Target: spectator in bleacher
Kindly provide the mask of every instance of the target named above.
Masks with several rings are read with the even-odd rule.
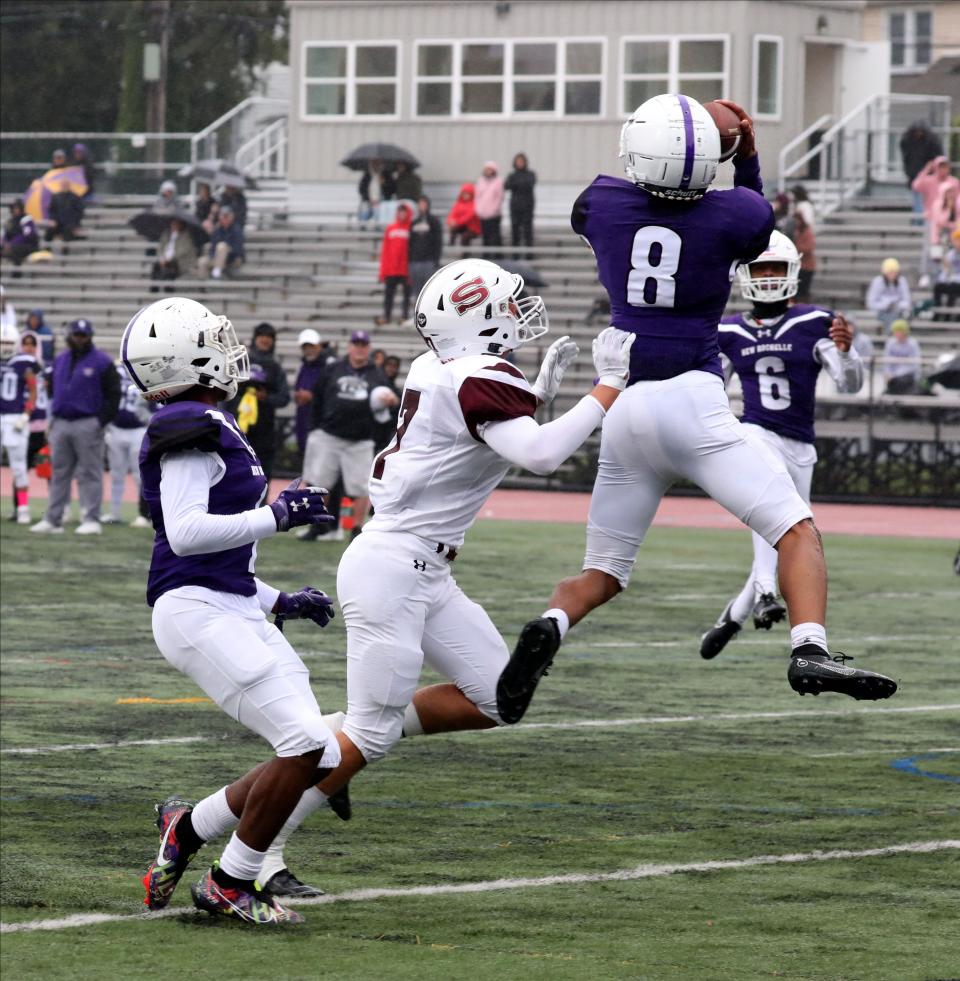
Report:
[[[25,213],[24,206],[21,199],[16,199],[9,205],[10,217],[4,226],[0,240],[3,258],[8,259],[16,266],[20,266],[27,256],[39,249],[40,242],[36,227],[32,218]]]
[[[55,336],[53,330],[45,323],[43,310],[38,307],[29,311],[26,321],[25,329],[34,333],[38,336],[40,344],[40,356],[45,365],[52,366],[55,353]]]
[[[475,202],[475,188],[473,183],[465,182],[461,187],[460,191],[449,212],[446,220],[446,224],[449,231],[449,241],[451,245],[459,244],[467,247],[473,239],[481,233],[481,225],[476,213]]]
[[[949,160],[944,156],[938,156],[927,163],[923,169],[912,182],[912,189],[920,194],[923,200],[926,229],[921,264],[920,289],[929,287],[933,270],[933,258],[931,247],[935,249],[940,245],[941,225],[945,191],[953,187],[955,195],[960,186],[960,181],[951,174]]]
[[[286,374],[275,353],[276,329],[268,322],[261,322],[254,328],[251,344],[248,348],[251,365],[257,364],[264,372],[263,383],[257,387],[255,394],[258,402],[257,429],[255,449],[268,479],[272,473],[276,439],[276,411],[288,405],[291,399]],[[228,411],[235,413],[243,394],[239,394],[227,403]]]
[[[59,169],[67,166],[67,156],[65,150],[57,148],[53,151],[51,157],[51,169]]]
[[[229,207],[221,206],[218,215],[218,221],[206,250],[198,260],[198,275],[203,278],[211,277],[217,279],[236,273],[240,268],[245,258],[244,236],[242,228],[236,224],[233,212]]]
[[[409,257],[410,231],[412,215],[409,207],[401,202],[396,211],[396,220],[386,227],[382,240],[380,256],[379,279],[384,285],[383,314],[374,321],[379,325],[389,324],[391,318],[395,294],[398,288],[402,289],[402,316],[398,319],[398,323],[408,320],[410,300]]]
[[[381,348],[371,350],[370,357],[371,363],[376,367],[382,370],[386,358],[386,354],[385,350]]]
[[[404,161],[400,161],[396,164],[395,185],[395,193],[398,200],[404,200],[414,203],[422,196],[423,186],[421,177]]]
[[[83,197],[88,200],[92,197],[94,189],[94,165],[87,146],[80,142],[73,144],[71,151],[71,165],[82,167],[84,174],[87,190]]]
[[[64,509],[70,501],[71,480],[76,477],[82,521],[75,532],[81,535],[97,535],[101,533],[100,514],[103,486],[104,427],[116,417],[120,400],[120,380],[112,358],[93,344],[93,325],[81,317],[69,323],[67,338],[68,349],[56,357],[50,382],[52,389],[50,444],[53,470],[47,511],[44,518],[30,528],[31,532],[61,534]]]
[[[195,275],[197,264],[197,251],[192,237],[183,221],[174,218],[162,233],[157,246],[157,257],[151,272],[151,279],[157,281],[172,281],[182,276],[189,278]],[[159,289],[153,286],[150,292],[155,292]]]
[[[791,191],[793,213],[795,218],[798,216],[811,231],[815,233],[816,225],[815,209],[804,187],[798,184],[793,187]]]
[[[530,169],[526,153],[516,153],[513,162],[513,171],[506,179],[504,187],[510,194],[511,241],[514,247],[523,245],[533,247],[533,218],[535,206],[534,188],[536,183],[536,173]],[[515,258],[521,258],[523,253],[515,252]]]
[[[118,360],[116,364],[121,390],[119,407],[115,417],[106,425],[104,437],[110,473],[110,511],[100,519],[103,524],[122,524],[122,506],[127,474],[131,475],[137,488],[140,501],[140,519],[134,523],[135,527],[145,527],[146,504],[139,494],[140,482],[139,453],[147,425],[156,405],[142,398],[139,389],[123,368],[122,361]]]
[[[800,254],[800,268],[796,303],[807,303],[811,302],[812,283],[817,266],[816,253],[816,238],[812,226],[807,224],[804,211],[794,210],[794,230],[793,241]]]
[[[327,353],[328,349],[323,343],[318,332],[310,327],[301,331],[298,338],[302,359],[295,382],[293,397],[296,406],[295,421],[296,438],[300,454],[304,453],[307,439],[311,426],[313,390],[328,361]]]
[[[960,297],[960,228],[954,228],[951,234],[950,246],[946,251],[942,260],[936,283],[934,287],[934,304],[936,308],[954,307]],[[950,314],[935,312],[934,320],[943,321],[950,319]]]
[[[219,199],[219,211],[228,208],[233,211],[235,222],[241,230],[245,230],[247,218],[247,203],[243,188],[226,186],[222,189]]]
[[[934,229],[930,241],[937,246],[939,250],[932,256],[936,260],[942,259],[944,247],[948,246],[953,231],[958,225],[958,193],[960,186],[951,184],[944,188],[942,194],[935,203],[932,218]]]
[[[918,393],[921,376],[921,350],[917,341],[909,336],[910,330],[909,324],[904,318],[893,322],[891,326],[891,336],[887,339],[884,349],[884,375],[886,382],[886,393],[896,395]]]
[[[81,227],[85,208],[84,199],[89,190],[81,197],[72,190],[60,190],[51,195],[48,210],[49,223],[44,239],[48,242],[60,237],[65,242],[86,236]],[[64,150],[56,149],[52,156],[52,169],[64,168],[68,166],[67,156]]]
[[[400,402],[402,391],[397,381],[401,363],[400,358],[394,355],[389,355],[384,358],[381,370],[386,380],[386,385],[396,397],[396,401],[389,404],[374,413],[375,424],[374,437],[374,450],[377,454],[392,441],[396,433]]]
[[[213,197],[210,185],[206,183],[198,183],[194,211],[195,215],[208,234],[212,233],[216,218],[217,204]]]
[[[383,161],[379,159],[371,159],[358,184],[358,191],[361,202],[358,214],[359,220],[363,222],[373,219],[377,225],[381,223],[381,206],[383,202],[390,200],[395,196],[396,190],[395,182],[391,174],[385,169]]]
[[[505,194],[504,181],[499,174],[498,165],[493,161],[487,161],[484,165],[482,173],[475,186],[475,209],[480,222],[484,246],[502,246],[501,225],[502,206]]]
[[[868,372],[872,370],[875,354],[873,341],[868,334],[861,330],[857,324],[847,315],[847,322],[853,332],[852,348],[856,350],[861,359],[864,363]]]
[[[160,186],[157,196],[152,207],[153,211],[169,211],[178,210],[180,206],[176,185],[174,181],[169,179],[163,181]]]
[[[902,136],[899,144],[908,188],[911,188],[913,211],[919,218],[914,220],[914,224],[923,224],[924,204],[923,195],[912,187],[914,180],[929,162],[944,153],[941,141],[923,120],[912,123]]]
[[[794,229],[794,221],[792,213],[792,202],[788,193],[781,192],[776,195],[772,204],[777,230],[781,232],[792,240]]]
[[[0,283],[0,327],[9,331],[10,328],[17,329],[17,314],[14,305],[6,297],[6,291],[4,286]]]
[[[429,197],[421,195],[418,201],[418,211],[410,227],[409,268],[411,294],[415,302],[427,280],[440,267],[443,245],[443,231],[439,220],[431,213]]]
[[[883,326],[884,333],[888,332],[893,321],[908,317],[912,310],[912,299],[910,289],[905,276],[901,275],[900,262],[895,258],[889,257],[884,259],[881,265],[881,273],[873,278],[868,288],[865,302],[868,309],[872,311]]]
[[[347,356],[326,366],[314,388],[313,425],[308,438],[303,469],[304,481],[311,485],[332,488],[342,474],[345,493],[353,499],[354,535],[358,534],[369,509],[369,479],[374,453],[375,413],[400,401],[388,386],[386,376],[370,362],[370,335],[365,331],[356,331],[351,335]],[[318,538],[308,530],[300,536],[306,539]],[[326,540],[338,540],[330,535]]]

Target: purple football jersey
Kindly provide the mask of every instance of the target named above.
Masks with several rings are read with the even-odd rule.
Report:
[[[658,198],[629,181],[600,174],[578,197],[571,216],[572,228],[589,242],[597,261],[598,277],[609,295],[612,325],[638,335],[631,350],[630,382],[670,378],[695,368],[722,375],[716,329],[727,301],[736,264],[752,260],[765,249],[774,226],[773,210],[760,193],[759,165],[753,157],[738,168],[736,188],[708,193],[696,203],[679,203]]]
[[[135,429],[144,427],[146,424],[143,417],[143,405],[145,404],[139,389],[127,375],[125,371],[119,372],[121,383],[121,396],[118,411],[112,422],[115,427],[123,429]]]
[[[148,581],[147,599],[150,606],[165,592],[186,585],[196,585],[223,592],[252,596],[256,593],[254,578],[255,543],[212,553],[177,557],[170,546],[165,533],[160,493],[161,459],[165,454],[190,449],[218,454],[226,468],[224,475],[209,491],[208,514],[236,514],[262,505],[268,485],[258,458],[230,414],[198,402],[174,402],[159,409],[150,421],[140,452],[140,467],[143,495],[148,505],[156,534]]]
[[[816,385],[821,366],[815,352],[818,342],[829,338],[829,331],[834,315],[830,310],[798,303],[778,318],[762,321],[740,314],[723,318],[719,335],[721,349],[740,378],[744,402],[743,422],[756,424],[785,437],[809,443],[814,443],[814,414]]]
[[[22,354],[14,356],[0,365],[0,414],[23,414],[26,405],[28,394],[28,377],[31,373],[35,376],[40,374],[39,362],[31,355]]]

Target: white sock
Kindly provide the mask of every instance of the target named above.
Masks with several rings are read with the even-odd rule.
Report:
[[[223,787],[213,794],[205,798],[196,804],[191,815],[191,822],[196,833],[203,841],[208,841],[236,828],[239,822],[239,816],[234,814],[227,803],[226,792],[227,788]]]
[[[273,875],[287,867],[283,853],[286,842],[292,833],[309,816],[326,803],[328,797],[314,786],[306,790],[295,808],[265,853],[260,874],[262,884],[267,883]]]
[[[220,868],[227,874],[241,880],[254,880],[259,877],[264,858],[266,853],[258,851],[244,844],[234,831],[220,858]]]
[[[562,609],[556,608],[550,608],[542,616],[555,619],[558,626],[561,639],[565,636],[570,626],[568,615]]]
[[[343,711],[339,711],[330,715],[323,715],[322,720],[329,730],[334,733],[341,732],[346,715]]]
[[[413,703],[409,703],[404,712],[402,731],[403,737],[407,738],[418,735],[424,735],[424,730],[421,721]]]
[[[819,623],[809,622],[799,624],[791,628],[791,645],[794,650],[804,644],[811,643],[823,648],[824,652],[828,653],[825,627]]]

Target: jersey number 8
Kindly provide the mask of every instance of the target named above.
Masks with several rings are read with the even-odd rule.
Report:
[[[676,232],[662,226],[651,225],[642,227],[635,233],[631,255],[631,269],[627,281],[627,301],[632,306],[642,307],[651,306],[671,308],[675,305],[676,282],[674,277],[678,269],[682,240]]]

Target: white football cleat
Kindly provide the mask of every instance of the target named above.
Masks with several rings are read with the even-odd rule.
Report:
[[[130,527],[135,528],[152,528],[152,524],[148,519],[141,515],[138,515],[134,520],[130,522]]]
[[[82,535],[100,535],[102,532],[102,528],[99,521],[83,521],[75,530],[75,534]]]
[[[30,528],[30,532],[40,534],[63,534],[64,530],[62,526],[54,525],[44,518]]]
[[[29,507],[25,505],[20,505],[17,509],[17,523],[21,525],[29,525],[32,521],[29,510]]]

